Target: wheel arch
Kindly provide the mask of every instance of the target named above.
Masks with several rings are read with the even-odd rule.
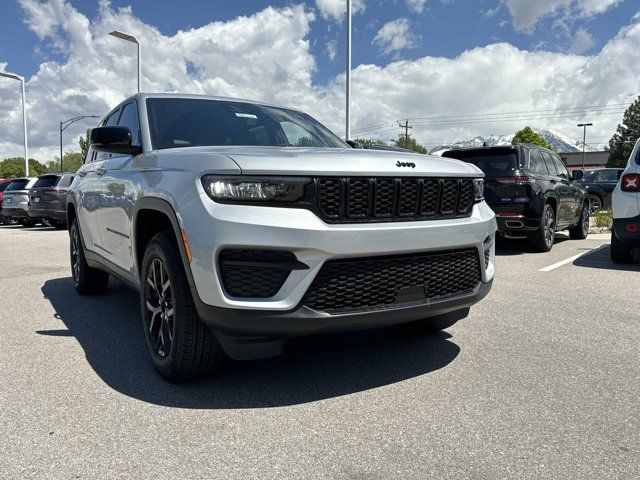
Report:
[[[195,287],[186,247],[181,232],[181,226],[176,213],[169,201],[154,197],[143,197],[136,202],[132,216],[131,240],[132,252],[136,271],[139,275],[146,246],[155,233],[166,230],[170,231],[178,247],[184,270],[191,288]]]

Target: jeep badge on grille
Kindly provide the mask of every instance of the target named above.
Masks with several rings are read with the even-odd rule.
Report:
[[[415,168],[415,163],[411,162],[403,162],[397,161],[396,166],[399,167],[408,167]]]

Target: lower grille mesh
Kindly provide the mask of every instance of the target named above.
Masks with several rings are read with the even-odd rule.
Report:
[[[289,276],[291,270],[284,268],[271,268],[279,262],[288,262],[296,259],[294,254],[286,251],[277,251],[241,249],[226,249],[221,252],[219,258],[222,281],[225,291],[232,296],[246,298],[269,298],[275,296]]]
[[[325,263],[305,295],[302,304],[319,311],[339,312],[389,307],[420,301],[424,303],[470,293],[476,288],[481,279],[480,259],[477,248],[451,252],[429,253],[362,259],[332,260]]]

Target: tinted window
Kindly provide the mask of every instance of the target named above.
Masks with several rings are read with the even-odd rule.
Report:
[[[557,175],[561,172],[558,172],[554,161],[552,157],[552,155],[547,152],[541,151],[539,151],[546,165],[548,173],[551,175]]]
[[[528,170],[534,173],[545,174],[545,175],[549,173],[542,157],[540,150],[536,150],[534,149],[529,152]]]
[[[345,148],[345,144],[325,127],[306,114],[292,110],[276,107],[237,102],[210,100],[170,98],[147,99],[147,107],[152,145],[154,149],[197,146],[249,145],[258,146],[292,146]]]
[[[614,170],[602,170],[597,173],[597,174],[595,178],[597,182],[610,182],[617,183],[618,179],[618,171]]]
[[[511,153],[503,152],[492,154],[486,151],[453,151],[445,152],[442,156],[458,159],[475,165],[482,170],[487,178],[505,177],[514,176],[517,168],[517,160],[515,152]]]
[[[560,176],[567,178],[569,178],[568,172],[565,167],[557,156],[553,155],[551,155],[552,158],[557,171]]]
[[[140,136],[139,131],[139,126],[137,106],[136,102],[132,102],[124,106],[121,117],[118,122],[118,126],[124,126],[129,128],[131,132],[132,136],[132,145],[140,145],[139,140]]]
[[[62,177],[57,186],[61,188],[65,188],[71,185],[72,182],[74,178],[73,174],[68,176],[66,176]]]
[[[115,126],[117,121],[120,110],[118,109],[107,117],[103,123],[102,125],[105,126]]]
[[[0,192],[3,192],[6,188],[7,190],[7,188],[10,183],[11,182],[8,182],[0,184]]]
[[[29,181],[28,179],[20,179],[12,181],[6,189],[7,191],[12,190],[24,190]]]
[[[58,182],[61,177],[57,176],[44,176],[46,177],[41,177],[37,180],[33,186],[33,188],[46,188],[55,186]]]

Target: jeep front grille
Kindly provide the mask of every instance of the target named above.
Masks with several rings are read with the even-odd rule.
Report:
[[[393,307],[409,303],[420,302],[425,303],[467,294],[473,292],[481,280],[480,256],[476,248],[455,251],[388,256],[382,257],[330,260],[324,264],[303,298],[302,304],[316,310],[332,313]]]
[[[419,220],[464,217],[470,216],[475,201],[473,179],[400,177],[396,178],[382,177],[375,178],[363,177],[332,178],[320,177],[315,180],[319,213],[323,219],[329,223],[406,220]]]

